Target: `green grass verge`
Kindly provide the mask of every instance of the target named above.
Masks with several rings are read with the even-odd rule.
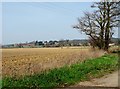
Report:
[[[77,63],[70,66],[65,66],[61,68],[55,69],[53,69],[47,72],[43,72],[42,74],[37,74],[30,76],[25,76],[22,78],[17,79],[15,78],[11,78],[9,77],[3,78],[2,85],[4,87],[39,87],[48,88],[52,87],[51,88],[59,86],[68,86],[72,84],[74,84],[78,82],[88,80],[92,78],[99,77],[105,74],[106,73],[113,71],[116,69],[117,69],[118,63],[118,57],[116,56],[110,55],[106,55],[98,58],[87,60],[83,62]]]

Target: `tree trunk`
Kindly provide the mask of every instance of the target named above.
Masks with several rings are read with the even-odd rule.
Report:
[[[109,17],[110,13],[110,9],[109,2],[107,2],[107,8],[108,6],[107,11],[107,22],[105,32],[105,46],[104,50],[107,51],[108,51],[109,45],[109,39],[110,27],[110,15]]]

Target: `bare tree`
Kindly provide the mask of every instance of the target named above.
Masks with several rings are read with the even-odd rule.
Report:
[[[111,39],[113,34],[114,34],[113,29],[117,27],[120,21],[119,14],[120,16],[120,10],[119,6],[120,2],[116,2],[102,1],[104,2],[99,2],[95,3],[90,7],[95,8],[96,8],[94,12],[91,13],[87,12],[84,13],[84,17],[79,18],[78,20],[79,24],[78,24],[72,28],[76,28],[83,32],[87,35],[89,36],[91,44],[93,45],[91,46],[96,46],[100,49],[104,49],[104,50],[108,51],[109,45]]]

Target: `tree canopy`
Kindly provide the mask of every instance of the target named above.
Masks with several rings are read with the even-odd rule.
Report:
[[[76,25],[72,27],[78,29],[81,31],[85,33],[89,37],[91,45],[94,47],[98,47],[99,49],[103,49],[107,51],[108,51],[109,45],[109,44],[114,33],[113,29],[114,29],[119,26],[120,20],[120,2],[110,2],[110,0],[105,0],[101,2],[96,2],[90,7],[94,9],[96,9],[92,12],[84,12],[84,17],[78,18],[78,22],[80,22]]]

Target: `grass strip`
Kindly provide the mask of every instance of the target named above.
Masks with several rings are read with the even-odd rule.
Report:
[[[5,87],[35,87],[50,88],[50,87],[52,88],[60,86],[68,86],[76,83],[82,81],[89,80],[89,79],[102,76],[107,73],[110,72],[115,71],[113,70],[117,69],[118,65],[118,58],[117,56],[109,55],[105,55],[103,56],[98,58],[86,60],[87,61],[76,63],[77,64],[73,64],[70,66],[65,66],[57,69],[57,68],[51,70],[47,72],[43,72],[42,74],[37,74],[30,76],[25,76],[22,78],[17,79],[15,78],[11,78],[9,77],[3,78],[2,82],[2,86]]]

